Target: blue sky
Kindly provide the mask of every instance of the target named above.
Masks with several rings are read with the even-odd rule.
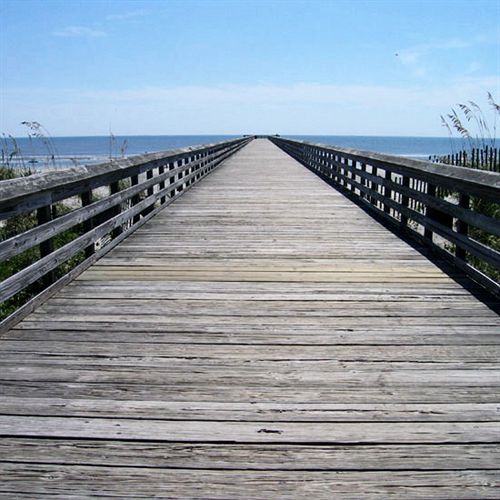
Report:
[[[500,0],[369,1],[211,0],[160,1],[122,0],[0,0],[0,132],[24,136],[23,120],[38,120],[54,135],[107,135],[111,127],[115,135],[261,133],[347,135],[446,135],[439,118],[458,102],[474,100],[486,109],[486,91],[491,91],[500,102]]]

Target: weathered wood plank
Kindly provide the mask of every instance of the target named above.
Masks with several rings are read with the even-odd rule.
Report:
[[[37,342],[4,340],[1,345],[4,353],[34,353],[54,355],[109,356],[150,356],[168,358],[191,358],[225,360],[268,360],[279,361],[302,360],[337,360],[345,362],[354,361],[411,361],[427,362],[438,361],[497,362],[500,356],[500,346],[492,345],[487,347],[479,346],[421,346],[344,346],[301,346],[289,345],[270,350],[268,346],[254,345],[239,345],[236,349],[232,346],[214,345],[208,351],[205,346],[196,345],[160,344],[126,343],[119,345],[106,343],[82,342]]]
[[[60,495],[66,498],[79,498],[100,495],[127,498],[149,498],[153,497],[182,498],[284,498],[310,496],[317,498],[353,498],[385,499],[390,495],[403,498],[428,498],[436,493],[442,498],[464,499],[479,498],[497,499],[500,482],[499,471],[478,470],[450,471],[394,471],[389,474],[382,474],[378,471],[337,471],[333,472],[313,471],[247,471],[134,468],[23,464],[1,464],[0,471],[2,478],[0,490],[8,496]]]
[[[400,327],[372,328],[368,325],[357,329],[340,328],[334,329],[314,327],[296,327],[292,330],[286,327],[275,328],[270,332],[262,328],[255,331],[243,325],[223,328],[219,331],[193,327],[189,325],[174,327],[165,324],[161,331],[150,331],[144,326],[131,324],[128,330],[113,325],[104,333],[99,327],[93,328],[91,323],[86,329],[79,330],[73,329],[63,321],[58,326],[34,328],[13,329],[3,337],[15,341],[51,341],[113,343],[135,342],[139,334],[143,343],[188,344],[213,345],[211,344],[290,345],[391,345],[496,345],[500,343],[498,328],[494,325],[476,326],[472,333],[468,327],[430,327],[423,333],[415,334],[418,327]]]
[[[157,315],[160,309],[164,315],[235,316],[287,316],[291,315],[331,317],[355,315],[360,316],[382,317],[393,316],[396,312],[399,317],[410,316],[468,316],[477,314],[497,320],[496,315],[482,303],[435,303],[431,304],[412,301],[364,301],[361,308],[357,300],[334,301],[330,300],[289,301],[285,300],[263,301],[219,299],[213,299],[209,301],[189,300],[167,300],[123,298],[119,300],[68,299],[54,299],[48,304],[41,305],[37,312],[56,318],[58,314],[63,315],[73,311],[75,315],[91,312],[97,315]]]
[[[222,328],[234,328],[238,325],[254,329],[270,329],[287,327],[291,329],[307,327],[311,329],[316,327],[322,329],[326,328],[334,322],[336,328],[357,328],[368,327],[376,322],[379,327],[419,327],[424,330],[429,327],[444,326],[455,327],[498,326],[498,322],[495,318],[478,315],[471,315],[467,317],[443,316],[439,317],[413,316],[373,316],[358,317],[353,313],[343,316],[339,316],[334,319],[320,316],[303,318],[298,316],[288,318],[276,316],[261,317],[251,316],[200,316],[196,315],[182,316],[144,315],[95,315],[91,316],[85,315],[76,316],[67,314],[58,316],[56,321],[45,315],[34,313],[29,320],[30,325],[21,326],[24,328],[59,328],[65,322],[70,329],[81,330],[87,330],[90,324],[105,331],[108,325],[112,324],[124,329],[136,329],[141,326],[146,327],[149,331],[162,330],[170,325],[176,327],[190,325],[196,329],[214,327],[223,332]]]
[[[20,367],[15,363],[1,363],[2,373],[0,377],[1,381],[70,382],[106,383],[155,385],[166,384],[225,385],[229,383],[242,386],[246,383],[271,387],[278,386],[286,382],[295,386],[299,390],[312,385],[316,387],[334,385],[338,388],[362,385],[366,387],[377,387],[394,388],[421,385],[430,389],[437,387],[490,387],[493,391],[500,387],[500,365],[495,369],[472,370],[448,369],[392,370],[386,369],[382,374],[374,369],[349,371],[347,367],[325,372],[324,369],[313,368],[304,373],[290,376],[288,367],[278,367],[266,372],[242,365],[235,374],[230,374],[227,370],[218,366],[198,366],[195,373],[187,373],[177,367],[154,368],[150,366],[141,368],[136,366],[95,366],[90,363],[70,364],[54,366],[48,374],[47,364],[36,364]]]
[[[237,385],[229,379],[225,384],[168,383],[168,382],[153,385],[145,384],[74,382],[45,382],[3,381],[0,390],[0,396],[21,397],[96,399],[148,400],[159,401],[166,399],[177,401],[197,401],[214,402],[225,401],[244,402],[271,401],[279,403],[306,403],[315,404],[327,401],[334,404],[349,402],[354,404],[363,403],[407,403],[411,404],[424,403],[498,403],[498,392],[487,386],[457,386],[450,383],[432,387],[418,386],[412,384],[395,387],[385,386],[381,384],[372,386],[368,385],[360,387],[355,385],[332,386],[308,384],[307,387],[295,387],[295,381],[283,380],[280,384],[272,386],[265,384],[252,384],[246,379],[244,385]]]
[[[64,439],[45,440],[30,438],[5,438],[0,441],[0,457],[6,457],[7,462],[79,465],[102,465],[102,455],[106,455],[106,466],[132,467],[246,470],[332,471],[347,470],[380,470],[382,464],[385,469],[396,470],[497,470],[500,459],[500,446],[484,444],[474,446],[457,444],[451,445],[367,445],[349,446],[345,445],[315,446],[268,444],[237,444],[185,443],[121,441],[68,440]]]
[[[415,404],[401,403],[368,404],[358,403],[303,403],[247,402],[217,402],[122,400],[59,398],[29,398],[4,396],[0,401],[0,414],[23,415],[124,418],[146,418],[174,420],[255,421],[357,422],[392,421],[410,422],[431,421],[500,421],[500,405],[493,403],[473,403],[467,404],[453,403]]]
[[[139,373],[149,370],[165,373],[208,372],[214,374],[227,372],[232,377],[239,375],[252,377],[256,374],[275,374],[278,378],[284,374],[299,379],[302,373],[331,372],[368,373],[417,372],[462,370],[468,372],[489,370],[492,374],[499,369],[498,361],[492,362],[436,361],[381,361],[375,362],[363,360],[347,361],[335,359],[301,359],[277,361],[273,360],[259,360],[233,359],[220,360],[194,357],[188,358],[151,357],[110,355],[106,356],[60,355],[43,354],[5,353],[2,358],[2,366],[28,365],[33,366],[46,366],[48,371],[51,367],[73,369],[82,366],[104,371],[109,370],[129,370],[136,366]],[[448,387],[453,383],[450,379]]]
[[[337,422],[333,423],[319,422],[275,422],[191,421],[145,420],[102,418],[79,418],[15,416],[0,415],[0,436],[16,436],[56,438],[129,439],[150,441],[238,443],[293,443],[316,444],[439,443],[499,443],[500,424],[496,422],[420,422],[417,427],[414,423],[398,422],[361,422],[351,423]]]

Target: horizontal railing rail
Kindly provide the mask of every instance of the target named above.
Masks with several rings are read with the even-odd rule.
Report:
[[[104,164],[43,173],[0,182],[0,228],[2,237],[0,243],[0,300],[3,318],[0,324],[0,332],[10,328],[130,234],[218,166],[221,162],[251,141],[252,136],[228,141],[114,160]]]
[[[500,177],[498,173],[405,158],[270,136],[271,141],[329,183],[401,231],[427,245],[470,277],[496,295],[500,295]]]

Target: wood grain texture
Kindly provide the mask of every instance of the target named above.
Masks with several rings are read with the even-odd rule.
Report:
[[[500,482],[497,472],[489,470],[440,471],[391,471],[389,475],[378,471],[274,471],[187,469],[168,469],[116,467],[100,467],[83,465],[19,464],[4,463],[0,467],[3,489],[7,497],[14,498],[26,497],[35,498],[48,495],[75,498],[92,498],[98,496],[125,498],[214,498],[218,499],[237,498],[261,499],[266,498],[302,498],[307,495],[317,498],[355,498],[386,499],[390,495],[397,498],[412,498],[497,499]]]
[[[46,495],[79,498],[102,495],[111,497],[228,498],[388,498],[497,498],[500,481],[500,321],[493,302],[481,301],[458,284],[459,272],[451,277],[267,140],[254,140],[198,185],[146,223],[0,339],[0,498],[39,498]]]
[[[108,466],[131,467],[205,469],[208,463],[212,469],[247,470],[334,471],[343,470],[380,470],[380,460],[384,461],[384,468],[395,470],[479,470],[495,470],[500,459],[500,447],[494,444],[478,444],[474,446],[456,444],[424,445],[346,445],[323,445],[261,444],[183,443],[104,440],[37,439],[11,437],[0,440],[0,454],[8,455],[10,462],[18,463],[75,464],[102,465],[102,454],[106,454]]]

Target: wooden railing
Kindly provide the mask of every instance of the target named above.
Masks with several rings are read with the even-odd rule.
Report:
[[[405,158],[305,142],[270,136],[271,141],[329,183],[401,231],[424,243],[463,271],[471,278],[495,294],[500,295],[499,277],[500,273],[500,174],[496,173]]]
[[[62,171],[43,173],[0,182],[0,222],[5,238],[0,243],[0,264],[4,270],[13,268],[14,272],[0,283],[0,303],[23,304],[0,323],[0,331],[9,328],[88,267],[117,244],[213,170],[225,159],[253,139],[246,137],[218,143],[132,157],[90,167],[77,167]],[[19,263],[26,251],[31,253],[26,266],[19,269]],[[17,228],[12,234],[5,234],[8,227]]]

